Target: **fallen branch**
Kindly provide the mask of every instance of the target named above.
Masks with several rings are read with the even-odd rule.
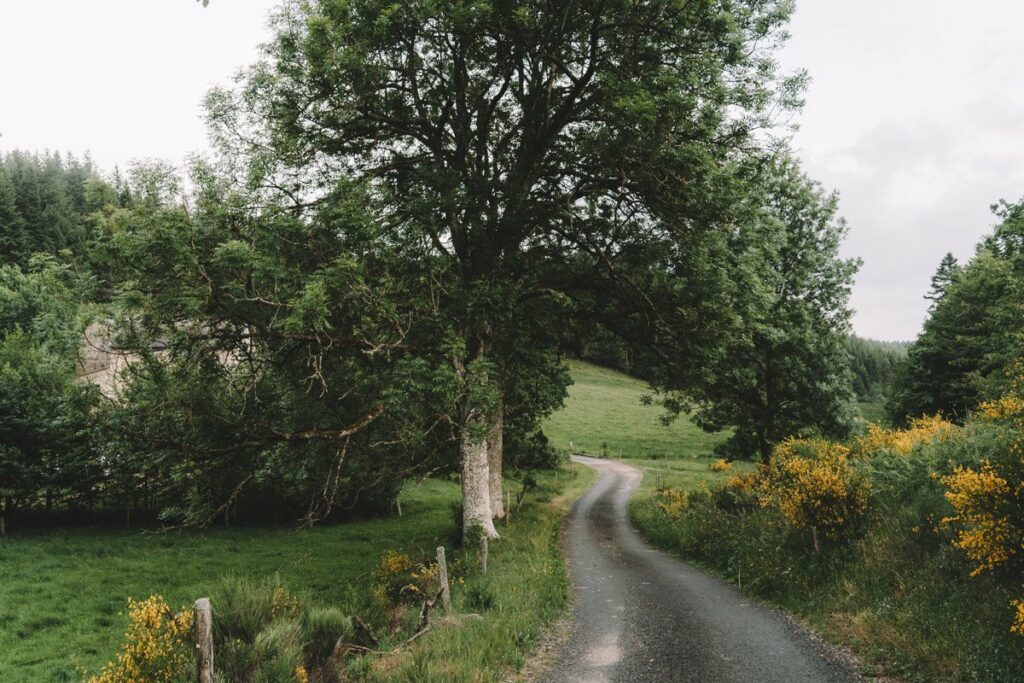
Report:
[[[429,621],[429,613],[442,597],[443,591],[439,591],[433,598],[425,600],[420,611],[418,629],[413,635],[390,650],[386,651],[344,642],[339,639],[335,646],[335,652],[344,653],[387,655],[396,653],[419,638],[431,629]],[[363,632],[373,644],[379,646],[379,641],[373,633],[369,626],[358,616],[353,616],[353,622],[357,630]]]
[[[357,615],[353,617],[353,623],[357,631],[360,631],[374,646],[379,647],[380,642],[369,625]]]
[[[443,595],[443,587],[435,596],[434,598],[425,600],[420,612],[419,629],[422,630],[428,626],[429,626],[429,612]],[[411,642],[412,638],[411,640],[405,642]]]

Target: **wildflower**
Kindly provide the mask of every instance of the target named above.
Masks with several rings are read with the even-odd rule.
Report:
[[[182,677],[191,665],[191,650],[188,636],[190,632],[193,616],[190,609],[174,615],[162,597],[155,595],[143,601],[128,600],[129,626],[125,634],[121,650],[113,661],[104,666],[100,675],[89,679],[89,683],[133,683],[138,680],[154,683],[169,683]]]
[[[862,517],[867,508],[869,489],[867,481],[857,474],[849,462],[849,449],[843,445],[819,439],[787,439],[776,447],[771,465],[762,468],[757,480],[759,502],[762,507],[774,509],[792,526],[810,531],[814,549],[820,549],[820,535],[830,538],[839,538]]]
[[[682,514],[682,510],[688,505],[688,495],[686,491],[666,488],[659,492],[662,500],[656,504],[668,517],[677,518]]]
[[[1011,489],[1007,480],[998,474],[990,463],[986,462],[979,471],[963,467],[957,467],[952,474],[942,477],[941,481],[947,490],[944,494],[957,515],[941,520],[944,526],[956,525],[958,529],[954,545],[962,550],[976,565],[970,575],[975,576],[986,570],[992,570],[1008,561],[1021,547],[1020,533],[1015,533],[1009,517],[998,512],[1000,499],[1011,495]]]

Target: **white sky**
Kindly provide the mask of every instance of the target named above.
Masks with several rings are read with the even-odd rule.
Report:
[[[865,259],[854,290],[855,330],[861,335],[884,339],[911,339],[917,334],[928,307],[922,297],[942,256],[950,250],[961,260],[969,258],[978,239],[996,223],[988,208],[1000,198],[1016,200],[1024,193],[1024,3],[1019,0],[798,0],[797,14],[791,25],[792,38],[784,54],[784,65],[807,67],[813,79],[795,142],[812,176],[841,193],[841,212],[848,220],[851,231],[843,252]]]
[[[800,0],[783,61],[789,68],[807,67],[813,79],[795,143],[811,174],[842,195],[841,210],[852,228],[844,253],[865,259],[854,293],[855,329],[861,335],[885,339],[913,339],[924,319],[929,279],[945,251],[967,259],[976,241],[994,224],[988,206],[1000,198],[1015,199],[1024,194],[1024,45],[1024,3],[1017,0]],[[268,37],[264,19],[277,0],[213,0],[205,10],[194,0],[0,0],[0,149],[90,151],[100,167],[109,170],[134,158],[157,157],[176,161],[207,146],[200,102],[209,87],[227,82],[236,70],[254,60],[257,44]]]

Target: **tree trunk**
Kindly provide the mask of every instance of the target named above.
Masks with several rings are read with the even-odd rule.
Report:
[[[503,401],[499,399],[495,410],[491,418],[486,440],[488,461],[490,505],[492,518],[497,519],[505,516],[503,505]]]
[[[474,418],[470,417],[464,420],[460,444],[461,452],[463,510],[463,528],[465,533],[474,527],[480,527],[484,535],[491,538],[499,537],[493,523],[490,500],[487,438],[474,438]]]

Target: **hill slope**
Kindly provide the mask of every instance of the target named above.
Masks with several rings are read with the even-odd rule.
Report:
[[[671,459],[709,455],[715,446],[725,438],[719,434],[707,434],[682,415],[667,427],[659,419],[665,413],[659,406],[641,404],[641,397],[651,391],[646,383],[618,372],[579,361],[569,360],[568,365],[574,381],[564,408],[549,418],[543,429],[556,447],[599,456],[634,458],[667,458]]]

